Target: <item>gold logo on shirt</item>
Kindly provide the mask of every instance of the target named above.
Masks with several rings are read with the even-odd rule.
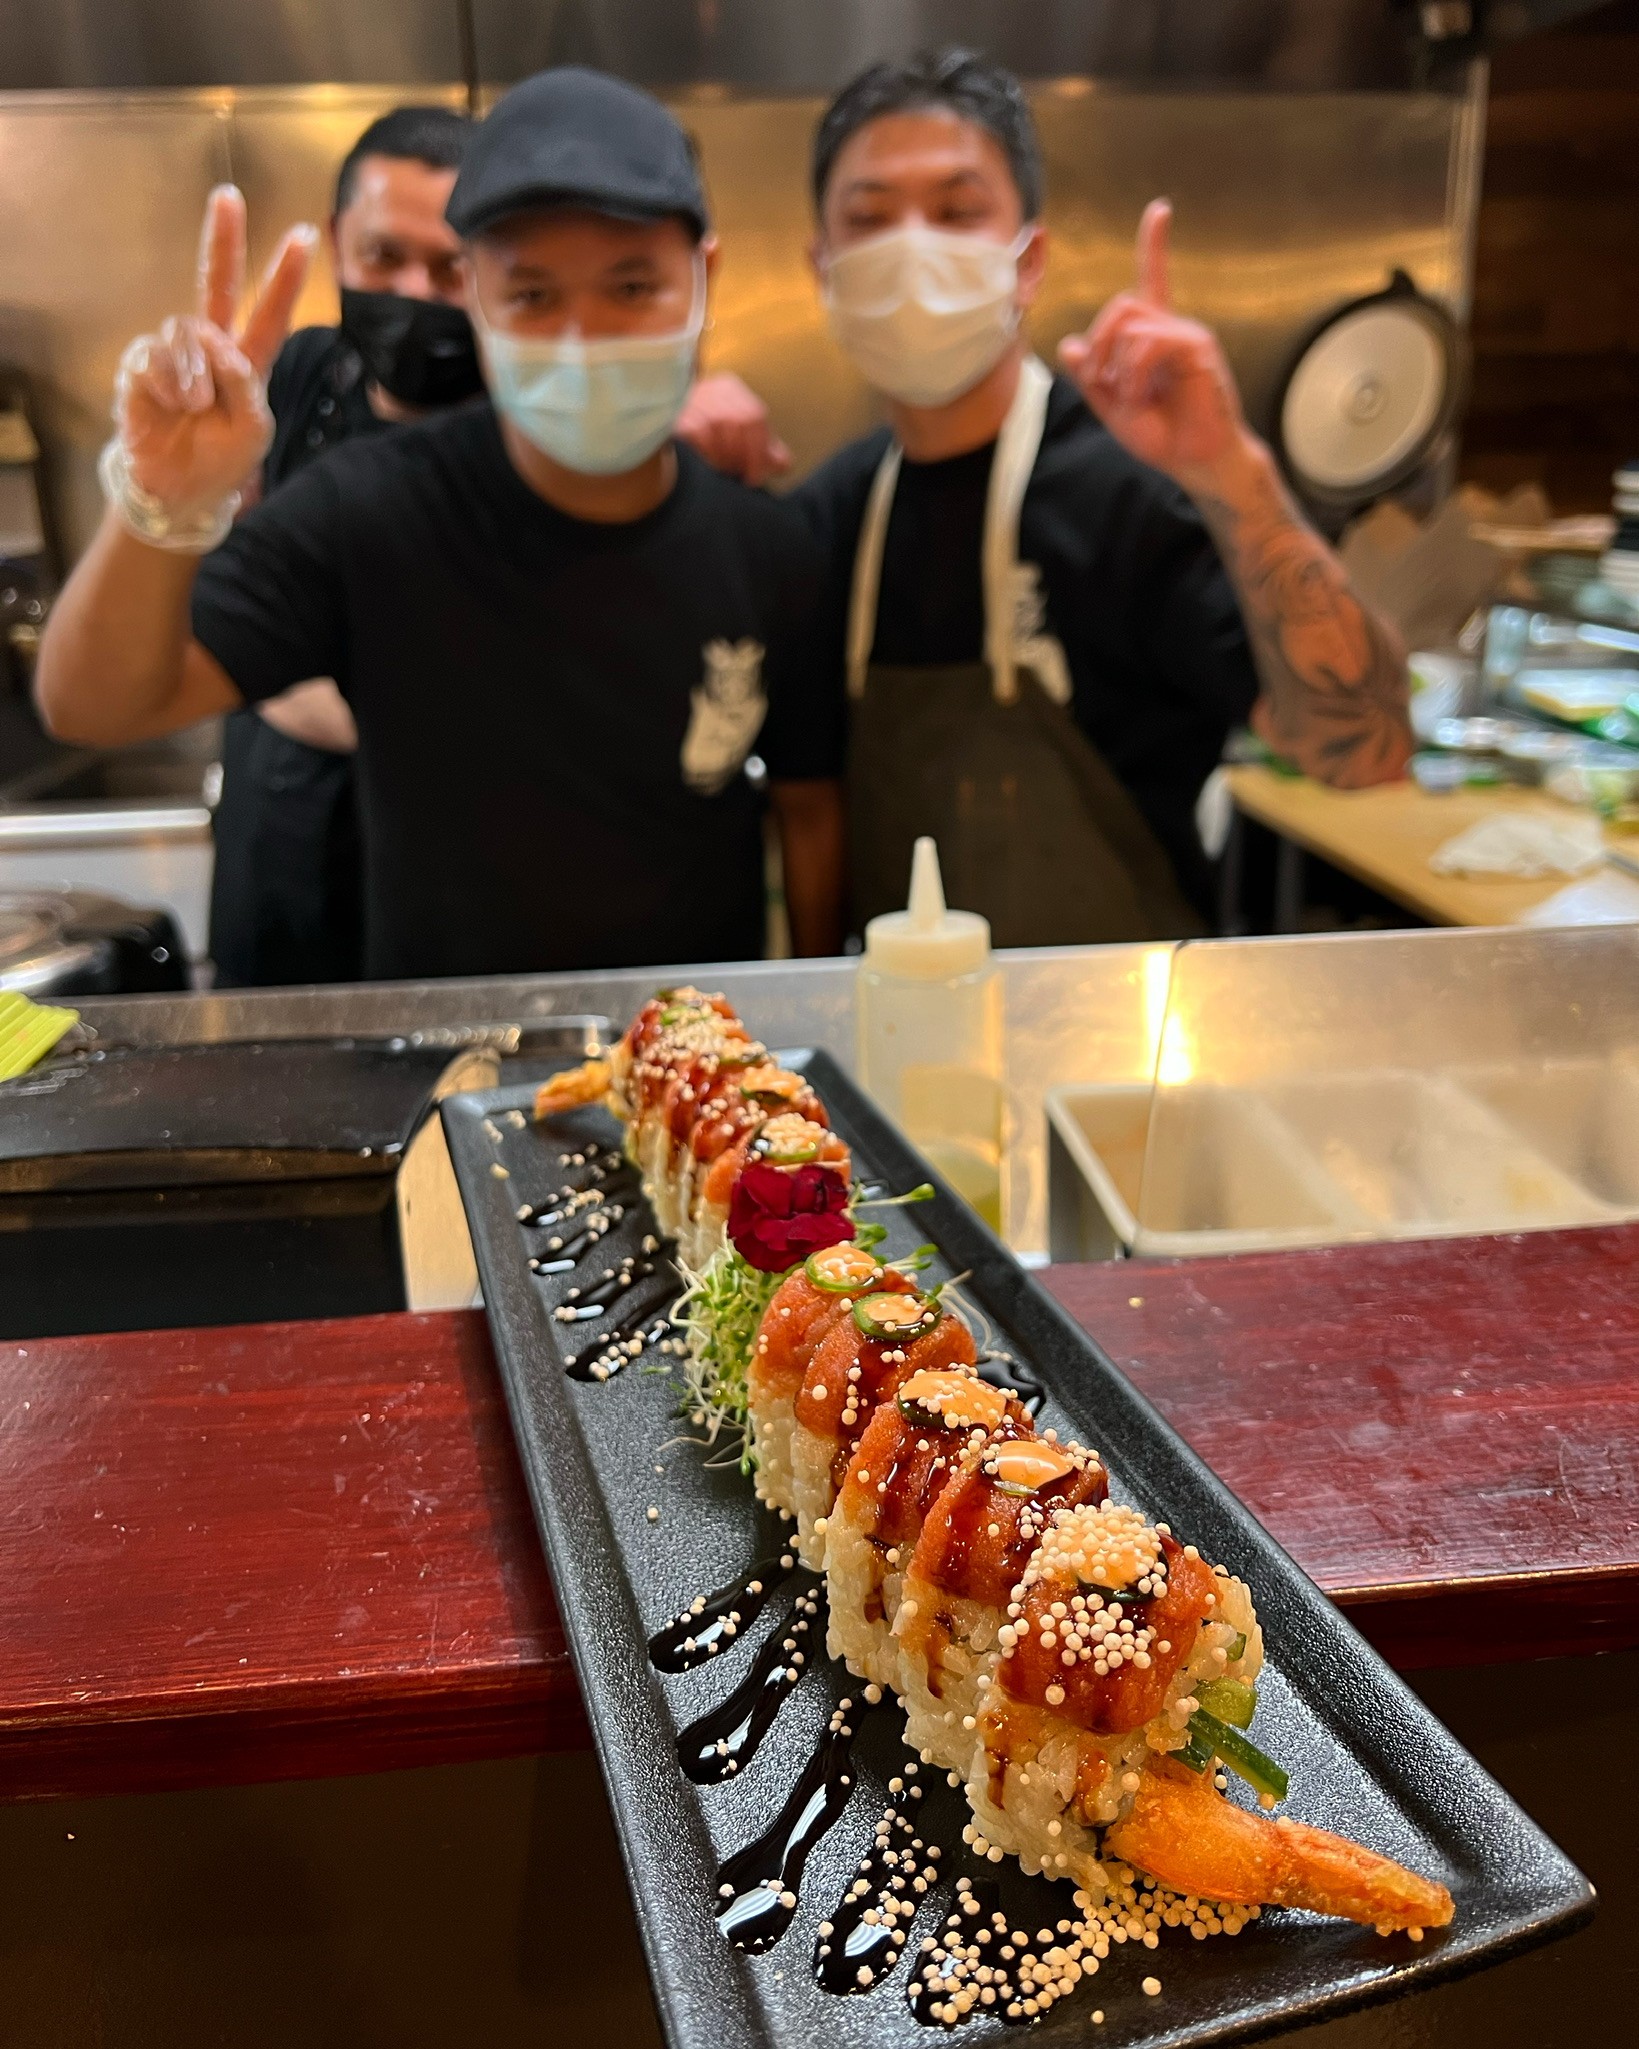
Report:
[[[768,707],[761,674],[765,650],[761,643],[747,638],[733,643],[720,639],[707,643],[702,651],[704,670],[702,682],[691,691],[691,720],[680,752],[684,783],[699,795],[715,795],[725,788],[742,766],[751,749]]]

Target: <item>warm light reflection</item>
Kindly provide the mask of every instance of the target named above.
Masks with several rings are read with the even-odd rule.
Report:
[[[1164,1026],[1156,1066],[1157,1084],[1168,1086],[1187,1084],[1196,1076],[1192,1035],[1178,1015],[1169,1013]]]
[[[1153,1073],[1166,1017],[1171,977],[1173,948],[1159,945],[1147,951],[1141,965],[1143,1023],[1145,1047],[1144,1063],[1146,1071]]]
[[[1160,1085],[1179,1085],[1191,1081],[1196,1073],[1194,1037],[1180,1016],[1169,1010],[1175,949],[1169,945],[1148,950],[1140,967],[1146,1066]]]

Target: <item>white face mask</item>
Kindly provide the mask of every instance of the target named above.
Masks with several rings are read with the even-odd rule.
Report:
[[[670,334],[626,336],[587,340],[575,332],[549,338],[497,332],[476,312],[490,391],[496,408],[538,448],[568,469],[587,475],[615,475],[637,468],[668,438],[692,383],[705,306],[704,264],[697,257],[693,302],[686,326]]]
[[[824,297],[831,329],[840,346],[874,387],[906,405],[942,406],[979,382],[1002,357],[1018,328],[1017,263],[1033,232],[1028,226],[1010,246],[973,234],[937,230],[917,221],[830,255],[824,271]]]

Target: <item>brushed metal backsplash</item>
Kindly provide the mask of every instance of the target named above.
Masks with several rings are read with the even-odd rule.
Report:
[[[1052,267],[1032,331],[1044,352],[1129,279],[1131,238],[1144,201],[1164,191],[1177,205],[1175,277],[1180,303],[1221,331],[1255,421],[1264,426],[1281,370],[1305,331],[1341,300],[1379,287],[1395,265],[1466,314],[1484,103],[1484,71],[1474,66],[1466,96],[1396,92],[1288,93],[1147,90],[1066,77],[1033,89],[1047,160]],[[255,255],[263,258],[292,219],[325,217],[335,166],[350,140],[374,115],[405,97],[463,102],[455,82],[439,87],[308,86],[177,92],[0,93],[0,364],[27,373],[47,458],[47,487],[70,552],[84,545],[98,514],[94,459],[106,431],[113,370],[128,338],[191,300],[199,211],[212,182],[233,175],[248,193]],[[735,369],[763,393],[803,469],[872,420],[871,398],[827,337],[808,265],[807,149],[818,98],[749,98],[698,87],[670,96],[700,145],[724,253],[705,351],[708,366]],[[322,264],[299,311],[303,321],[334,317],[334,285]]]

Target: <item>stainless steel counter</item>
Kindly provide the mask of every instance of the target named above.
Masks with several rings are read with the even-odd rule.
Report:
[[[1002,1208],[1007,1238],[1025,1258],[1045,1258],[1047,1242],[1044,1089],[1059,1083],[1151,1081],[1164,1035],[1174,1065],[1187,1046],[1192,1075],[1228,1081],[1245,1070],[1302,1074],[1391,1065],[1426,1070],[1459,1057],[1547,1063],[1639,1046],[1639,926],[1556,930],[1482,928],[1198,942],[1187,948],[1188,972],[1174,976],[1171,944],[1016,951],[998,955],[1005,981],[1007,1116]],[[396,1033],[590,1013],[620,1029],[656,986],[685,978],[726,992],[758,1036],[774,1046],[820,1045],[852,1066],[855,963],[833,959],[130,999],[85,1004],[84,1017],[102,1035],[154,1045],[245,1037]]]
[[[772,1046],[822,1046],[851,1068],[854,1054],[854,961],[834,959],[274,991],[236,992],[86,1003],[82,1015],[102,1036],[147,1044],[171,1044],[250,1037],[396,1033],[590,1013],[620,1029],[658,984],[686,979],[726,992],[755,1032]],[[1023,1254],[1046,1256],[1044,1084],[1054,1081],[1148,1078],[1165,1011],[1171,946],[1160,945],[1023,951],[1000,955],[1007,993],[1008,1128],[1004,1175],[1004,1215],[1009,1239]]]

